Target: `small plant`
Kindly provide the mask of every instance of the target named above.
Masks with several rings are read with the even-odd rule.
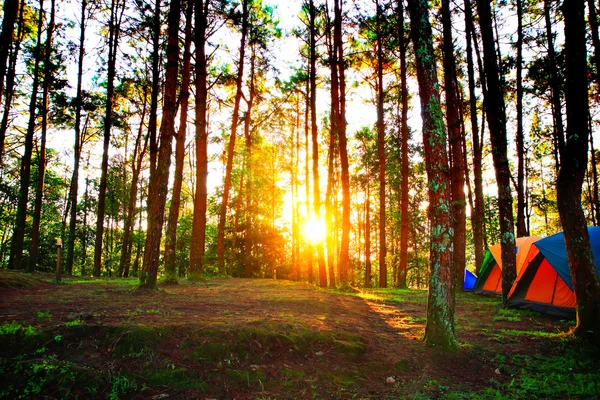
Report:
[[[49,310],[47,311],[42,311],[38,312],[37,317],[38,315],[38,319],[50,319],[52,316],[50,311]]]
[[[112,378],[112,388],[110,394],[108,395],[108,399],[113,400],[117,400],[121,398],[126,394],[137,389],[137,385],[126,377],[121,375],[118,375]]]
[[[70,321],[65,323],[65,326],[68,327],[76,327],[80,325],[81,325],[82,321],[78,319],[76,320]]]
[[[18,332],[22,332],[24,336],[33,336],[38,333],[34,327],[30,326],[24,326],[19,323],[15,321],[8,323],[3,323],[0,327],[0,336],[5,335],[14,335],[18,333]]]

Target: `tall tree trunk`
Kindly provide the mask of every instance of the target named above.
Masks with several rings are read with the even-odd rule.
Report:
[[[386,187],[385,183],[386,179],[385,162],[386,164],[385,149],[384,101],[383,74],[383,43],[381,7],[378,0],[376,2],[377,57],[377,133],[378,137],[377,141],[378,149],[379,177],[379,285],[382,289],[387,287],[386,245],[386,212],[385,208],[386,202]]]
[[[227,215],[227,210],[231,185],[231,179],[237,132],[237,128],[239,123],[239,111],[241,99],[243,94],[242,89],[245,59],[246,39],[248,28],[249,0],[242,0],[242,20],[240,46],[238,64],[238,71],[236,79],[236,91],[234,101],[234,107],[232,116],[231,131],[227,151],[226,170],[224,180],[224,185],[221,208],[219,216],[218,234],[217,241],[217,250],[218,268],[221,273],[225,273],[225,260],[224,256],[225,250],[224,243],[225,231],[225,227]]]
[[[475,259],[475,266],[477,274],[483,262],[484,251],[483,216],[484,212],[483,207],[482,151],[483,150],[478,129],[477,98],[475,91],[475,80],[473,54],[473,47],[472,43],[475,39],[473,35],[474,29],[471,6],[471,0],[465,0],[464,4],[467,47],[467,60],[469,95],[470,116],[472,135],[473,166],[474,184],[474,207],[471,216],[471,221],[473,229],[473,235]]]
[[[338,80],[339,100],[338,120],[336,124],[338,132],[338,142],[340,154],[341,181],[342,187],[342,234],[339,259],[340,282],[342,286],[348,285],[349,256],[349,248],[351,224],[350,219],[350,191],[349,168],[346,131],[345,104],[345,61],[343,52],[342,29],[342,0],[334,0],[334,47],[337,53]]]
[[[167,57],[165,90],[160,131],[160,146],[156,168],[150,176],[149,188],[148,209],[148,221],[142,273],[140,277],[140,289],[155,289],[157,284],[157,276],[160,258],[160,247],[165,215],[165,211],[172,151],[172,140],[175,135],[175,122],[178,104],[177,100],[179,43],[178,38],[180,15],[180,0],[170,0],[168,19]]]
[[[332,30],[332,22],[329,12],[326,12],[325,18],[326,26],[326,34],[325,36],[328,56],[330,64],[330,75],[332,92],[331,93],[332,99],[330,107],[330,124],[328,158],[328,177],[326,195],[326,219],[325,223],[326,229],[327,261],[331,287],[335,287],[335,234],[337,230],[335,223],[335,215],[337,211],[333,204],[333,199],[336,182],[335,157],[336,159],[337,134],[338,108],[337,91],[332,90],[337,83],[337,59],[333,43]]]
[[[86,276],[87,253],[88,237],[88,226],[87,222],[89,203],[89,176],[86,176],[85,180],[84,203],[84,212],[82,224],[82,241],[81,246],[82,246],[81,269],[81,275]],[[86,166],[89,167],[89,152],[88,155]]]
[[[407,44],[404,26],[404,0],[398,0],[398,4],[397,11],[399,24],[398,25],[399,32],[398,33],[400,49],[401,98],[402,107],[401,118],[401,211],[400,215],[401,221],[401,226],[400,259],[398,268],[397,287],[402,288],[407,288],[406,280],[408,265],[409,223],[408,206],[409,198],[408,194],[409,188],[408,182],[409,174],[408,145],[408,138],[409,134],[408,125],[408,100],[407,79],[406,48]]]
[[[4,93],[3,115],[0,124],[0,166],[3,162],[4,148],[4,143],[8,126],[9,115],[11,108],[14,89],[17,60],[24,34],[24,24],[23,11],[25,0],[18,0],[21,4],[17,4],[18,22],[17,38],[14,41],[14,46],[9,56],[8,63],[8,72],[4,66],[2,74],[6,75],[6,90],[3,89],[4,77],[0,83],[0,105],[2,102]],[[9,30],[13,29],[14,22],[10,26],[10,17],[8,13],[12,12],[11,7],[14,7],[14,0],[5,2],[5,17],[2,22],[7,24],[7,36]],[[9,51],[11,46],[9,45],[13,34],[11,30],[10,38],[4,38],[4,27],[2,33],[0,33],[0,53],[4,51]],[[8,6],[9,10],[6,9]]]
[[[42,105],[40,145],[38,157],[38,177],[34,205],[34,211],[31,235],[31,250],[27,268],[28,272],[33,272],[37,266],[39,245],[40,229],[41,218],[46,166],[46,150],[48,119],[48,100],[51,81],[51,61],[52,43],[55,25],[55,0],[51,0],[50,17],[46,34],[46,41],[44,55],[44,78],[42,88]]]
[[[101,177],[98,198],[95,244],[94,251],[94,276],[100,276],[102,263],[102,246],[104,231],[104,222],[106,202],[108,163],[108,156],[113,118],[114,83],[116,72],[116,64],[117,52],[119,41],[121,19],[125,8],[124,6],[119,10],[120,5],[119,0],[111,0],[111,12],[109,24],[109,38],[108,45],[109,49],[108,62],[106,104],[104,122],[104,134],[103,153],[101,167]]]
[[[132,175],[129,193],[129,197],[125,222],[123,229],[123,237],[121,254],[117,275],[119,278],[130,268],[132,244],[132,234],[136,210],[135,207],[137,200],[139,178],[149,139],[148,135],[144,138],[142,138],[147,105],[147,88],[144,88],[144,100],[140,121],[141,121],[132,158]]]
[[[517,19],[518,23],[517,32],[518,37],[516,45],[517,47],[516,85],[517,105],[516,103],[517,119],[516,146],[518,163],[517,170],[517,223],[516,225],[517,237],[529,236],[525,221],[525,195],[524,184],[525,178],[524,155],[523,109],[523,94],[522,73],[523,55],[522,57],[523,37],[523,26],[522,22],[523,16],[523,7],[522,0],[516,0],[517,12]]]
[[[194,2],[191,0],[187,0],[185,33],[181,91],[180,98],[180,114],[179,129],[176,139],[175,171],[172,195],[167,226],[165,248],[165,262],[166,280],[173,283],[177,281],[176,261],[177,227],[179,220],[184,163],[185,159],[185,148],[189,98],[191,58],[192,26],[193,8]]]
[[[455,271],[452,265],[452,246],[453,236],[451,208],[451,183],[448,176],[447,139],[444,127],[439,93],[428,6],[427,0],[409,0],[408,5],[411,22],[411,31],[415,55],[423,124],[423,141],[425,153],[425,161],[429,185],[428,195],[429,200],[428,217],[431,226],[430,237],[430,272],[425,341],[429,344],[453,350],[459,348],[454,326],[455,292],[454,287]]]
[[[299,267],[299,182],[298,184],[300,144],[299,141],[300,119],[300,97],[296,96],[296,116],[292,134],[292,166],[291,170],[292,202],[292,261],[290,278],[293,280],[300,280]]]
[[[595,77],[597,89],[600,93],[600,42],[599,31],[596,6],[594,0],[587,0],[588,7],[588,11],[589,15],[588,19],[590,27],[590,32],[594,49],[594,62],[596,69],[596,73]]]
[[[82,0],[81,6],[80,33],[78,60],[78,68],[77,83],[75,103],[75,126],[74,149],[74,161],[72,179],[72,189],[70,193],[70,201],[71,205],[69,227],[69,233],[67,241],[67,253],[65,271],[68,274],[72,274],[74,259],[74,247],[76,238],[78,185],[81,154],[81,146],[82,142],[81,127],[82,95],[83,66],[85,51],[86,12],[87,4],[87,0]]]
[[[444,71],[444,82],[446,94],[446,116],[450,141],[451,161],[451,180],[452,208],[454,235],[453,248],[453,263],[455,270],[455,281],[458,287],[462,287],[461,284],[466,266],[466,199],[464,190],[465,182],[465,156],[463,152],[462,108],[458,84],[456,77],[456,66],[453,42],[450,4],[449,0],[442,0],[443,41],[444,45],[443,57]]]
[[[371,234],[370,195],[370,179],[367,179],[366,187],[365,216],[365,280],[364,287],[369,288],[372,286],[372,275],[371,252]]]
[[[211,0],[200,0],[195,3],[196,8],[195,15],[195,35],[196,67],[195,86],[196,90],[195,109],[196,176],[196,195],[194,201],[194,209],[191,244],[190,249],[190,274],[202,278],[204,274],[204,257],[207,199],[207,186],[208,164],[207,148],[208,142],[207,115],[208,97],[207,74],[207,57],[205,48],[207,37],[208,12]]]
[[[567,118],[567,140],[557,181],[557,203],[565,238],[567,253],[577,305],[577,323],[573,333],[580,336],[588,336],[596,341],[600,332],[600,283],[596,269],[585,218],[581,203],[582,186],[587,163],[588,120],[589,108],[588,99],[586,37],[584,10],[585,0],[571,0],[563,2],[562,8],[565,22],[565,42],[566,80],[565,91]]]
[[[149,121],[148,125],[150,146],[150,175],[152,175],[156,167],[156,162],[158,151],[157,131],[158,127],[158,101],[160,89],[160,72],[159,68],[160,62],[160,42],[162,41],[161,34],[161,0],[155,0],[155,5],[154,14],[151,19],[152,25],[152,41],[153,45],[152,56],[152,89]]]
[[[310,85],[311,132],[312,144],[312,162],[313,184],[313,208],[314,218],[319,222],[321,218],[320,182],[319,173],[319,159],[318,134],[316,104],[316,62],[317,58],[316,29],[316,9],[314,5],[314,0],[309,0],[309,32],[310,54],[310,71],[309,75]],[[315,243],[317,251],[319,275],[319,283],[320,287],[327,287],[327,275],[325,263],[323,244],[321,240]]]
[[[304,124],[305,142],[305,187],[306,209],[306,216],[307,222],[310,218],[310,179],[309,168],[310,164],[309,157],[309,123],[310,101],[310,80],[306,79],[306,88]],[[307,240],[306,247],[307,277],[307,280],[311,283],[313,283],[313,256],[314,250],[310,242]]]
[[[491,136],[492,152],[498,190],[498,204],[500,225],[502,260],[502,294],[503,304],[506,304],[508,293],[516,277],[516,255],[514,231],[514,220],[512,206],[512,200],[509,165],[507,155],[506,117],[503,92],[495,47],[492,23],[491,7],[488,0],[477,0],[477,6],[480,18],[480,25],[483,45],[488,94],[486,101],[487,118]]]
[[[0,99],[2,99],[4,87],[4,79],[6,75],[7,63],[9,55],[9,51],[13,41],[13,36],[15,23],[19,14],[19,0],[4,0],[2,30],[0,33]]]
[[[244,275],[247,279],[251,277],[254,264],[253,255],[253,217],[252,202],[253,198],[252,193],[253,165],[252,161],[253,141],[251,126],[251,115],[254,103],[255,95],[256,61],[256,50],[255,45],[251,45],[249,95],[247,101],[247,114],[244,123],[244,134],[246,146],[246,172],[247,176],[246,191],[246,219],[244,259]]]
[[[564,136],[564,127],[562,113],[560,82],[558,75],[554,45],[554,39],[550,14],[550,0],[544,0],[544,12],[546,27],[546,33],[548,49],[549,71],[549,83],[551,95],[554,118],[554,130],[555,142],[557,143],[558,153],[560,157],[559,162],[557,162],[557,170],[562,161],[564,154],[565,141]]]
[[[33,142],[36,120],[37,101],[40,77],[41,46],[41,36],[44,12],[43,5],[43,0],[40,0],[39,8],[36,45],[34,51],[34,65],[32,89],[29,107],[29,117],[27,131],[25,137],[24,153],[21,159],[19,192],[15,225],[12,238],[11,247],[11,251],[8,264],[8,269],[21,269],[23,266],[22,261],[27,212],[27,207],[31,177],[31,162],[33,147]]]

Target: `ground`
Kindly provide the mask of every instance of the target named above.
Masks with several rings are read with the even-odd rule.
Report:
[[[574,321],[558,320],[530,312],[500,309],[500,300],[461,292],[457,295],[456,328],[461,348],[452,354],[423,343],[427,295],[426,291],[386,289],[338,291],[320,289],[305,283],[259,279],[212,279],[199,283],[182,282],[178,285],[161,286],[161,291],[151,293],[135,291],[136,280],[68,279],[56,285],[43,275],[16,279],[14,273],[0,271],[0,323],[0,398],[223,399],[327,399],[350,398],[364,399],[433,398],[479,399],[498,398],[600,398],[600,353],[595,345],[577,341],[568,335]]]

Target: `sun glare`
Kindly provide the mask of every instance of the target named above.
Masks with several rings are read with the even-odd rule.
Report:
[[[323,221],[312,218],[304,225],[304,234],[305,238],[311,242],[315,243],[324,241],[326,234],[326,229],[325,225]]]

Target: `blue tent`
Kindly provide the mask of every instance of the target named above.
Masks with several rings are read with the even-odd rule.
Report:
[[[476,282],[477,278],[472,272],[466,269],[465,268],[464,279],[464,283],[463,287],[464,291],[472,291]]]

